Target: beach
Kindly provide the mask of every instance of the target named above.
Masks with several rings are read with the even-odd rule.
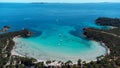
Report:
[[[48,60],[46,60],[46,58],[44,58],[50,56],[50,55],[46,56],[42,58],[38,58],[37,56],[35,57],[35,56],[31,56],[31,55],[37,55],[37,54],[35,54],[35,52],[28,52],[28,51],[25,51],[29,53],[23,53],[18,50],[18,51],[16,50],[18,48],[17,46],[19,46],[19,48],[21,48],[24,47],[25,45],[23,45],[21,46],[21,45],[18,45],[19,43],[18,43],[18,40],[17,40],[18,38],[14,38],[13,40],[14,40],[15,43],[17,44],[14,46],[13,50],[11,52],[12,55],[17,55],[17,56],[25,57],[26,55],[27,57],[31,57],[37,59],[37,62],[44,62],[46,64],[46,61],[53,61],[53,60],[56,60],[54,62],[52,62],[49,65],[60,65],[61,63],[59,63],[60,61],[65,62],[69,60],[71,60],[73,62],[73,64],[77,64],[77,60],[79,59],[78,57],[75,58],[75,57],[74,57],[76,60],[71,60],[73,57],[71,57],[71,59],[70,58],[69,59],[64,59],[65,61],[63,61],[60,58],[63,58],[59,56],[59,58],[55,58],[55,56],[53,56],[55,59],[50,60],[48,59]],[[105,45],[104,43],[101,44],[102,47],[105,47],[106,50],[106,53],[104,54],[104,56],[110,53],[109,49]],[[86,63],[89,63],[90,61],[96,61],[97,59],[94,58],[94,59],[90,59],[86,61]],[[17,40],[17,43],[16,40]],[[30,53],[32,53],[30,54]],[[21,42],[21,41],[20,41]],[[24,49],[24,48],[23,49]],[[27,49],[26,49],[27,50]],[[24,51],[24,50],[23,50]],[[39,56],[40,57],[40,56]],[[64,56],[65,57],[65,56]]]

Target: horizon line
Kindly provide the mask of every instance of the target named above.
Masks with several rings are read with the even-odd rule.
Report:
[[[120,3],[120,2],[0,2],[1,3],[69,3],[67,4],[72,3]]]

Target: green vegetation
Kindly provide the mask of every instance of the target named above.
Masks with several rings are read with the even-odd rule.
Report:
[[[109,26],[120,27],[120,19],[116,18],[109,18],[105,17],[101,17],[97,19],[96,18],[96,22],[95,20],[96,24],[97,24],[105,26]]]
[[[103,30],[92,28],[84,28],[84,34],[86,37],[87,38],[98,41],[105,43],[105,47],[106,45],[110,50],[110,54],[108,54],[103,57],[104,56],[97,57],[97,61],[96,62],[92,62],[88,63],[85,65],[83,66],[86,68],[120,68],[120,19],[114,18],[116,19],[108,18],[98,18],[96,21],[97,24],[110,26],[119,27],[117,28],[107,30]]]
[[[120,34],[119,36],[120,30],[119,32],[117,30],[116,32],[112,30],[106,31],[107,30],[102,30],[91,28],[87,28],[85,29],[84,30],[84,34],[85,34],[87,38],[98,41],[102,41],[104,44],[105,42],[105,44],[110,50],[110,55],[106,55],[103,59],[100,59],[100,57],[96,58],[99,60],[96,62],[92,62],[87,64],[86,66],[89,67],[90,65],[90,68],[102,68],[100,67],[105,68],[119,68],[120,66],[120,61],[119,63],[120,59],[120,53],[119,55],[120,51],[120,36],[119,38]],[[118,33],[116,34],[117,31]],[[93,67],[96,66],[98,67]]]
[[[32,33],[25,29],[23,30],[12,32],[11,32],[0,34],[0,68],[4,68],[8,67],[9,68],[13,68],[18,66],[19,67],[23,67],[24,68],[24,66],[29,66],[30,64],[30,66],[34,64],[32,63],[36,61],[36,60],[32,58],[23,57],[13,56],[11,55],[11,51],[13,48],[15,44],[13,40],[12,39],[17,36],[18,37],[29,37]]]

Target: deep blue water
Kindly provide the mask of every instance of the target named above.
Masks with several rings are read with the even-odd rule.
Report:
[[[86,61],[94,60],[97,56],[103,55],[105,53],[105,49],[103,47],[99,46],[100,44],[94,41],[88,40],[89,39],[84,39],[82,33],[82,29],[87,27],[102,28],[106,28],[108,27],[100,26],[96,25],[94,21],[99,17],[111,17],[115,18],[115,17],[119,18],[120,16],[120,4],[118,3],[97,3],[71,4],[67,4],[49,3],[41,4],[23,3],[0,3],[0,27],[4,26],[5,25],[11,26],[11,29],[8,31],[13,31],[23,29],[21,28],[26,28],[34,32],[37,37],[34,37],[26,39],[17,39],[21,42],[15,41],[18,43],[20,43],[20,45],[15,47],[18,49],[15,49],[18,53],[23,54],[28,53],[30,57],[33,57],[42,60],[57,59],[55,60],[68,60],[72,58],[76,58],[71,60],[75,61],[79,58]],[[40,32],[42,32],[42,35],[39,35]],[[33,53],[34,55],[34,56],[32,55]],[[22,42],[22,46],[21,44]],[[58,58],[59,55],[59,59]]]
[[[56,24],[61,25],[77,26],[81,27],[90,26],[95,26],[94,21],[96,18],[101,17],[120,17],[120,12],[119,14],[120,9],[119,5],[120,5],[119,3],[102,3],[94,4],[96,3],[76,4],[44,4],[34,4],[30,3],[26,4],[16,3],[0,3],[0,21],[1,25],[0,26],[6,25],[10,25],[13,29],[19,29],[24,27],[25,28],[41,26],[44,29],[48,29],[49,27],[48,25]]]

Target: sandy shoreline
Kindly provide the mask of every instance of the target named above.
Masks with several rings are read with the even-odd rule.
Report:
[[[15,36],[12,40],[15,42],[15,46],[13,48],[11,52],[11,55],[15,55],[23,57],[26,57],[20,54],[15,51],[16,42],[14,40],[18,38],[16,37]]]
[[[101,46],[103,46],[106,50],[106,54],[104,55],[109,55],[110,53],[110,49],[104,44],[106,43],[100,42]]]
[[[15,51],[15,49],[16,43],[11,52],[12,55],[14,55],[22,57],[27,57],[25,55],[19,54],[19,53]],[[104,56],[110,54],[110,49],[106,46],[105,45],[103,42],[99,42],[103,48],[104,47],[106,50],[106,54],[105,52]],[[55,62],[50,62],[52,63],[48,65],[52,65],[56,66],[57,65],[58,66],[62,64],[58,62],[60,61],[53,61]],[[47,65],[45,60],[35,59],[38,61],[35,63],[40,62],[44,62],[45,65]],[[13,41],[18,38],[16,37],[12,39],[14,40]],[[89,63],[90,61],[86,61],[86,63]],[[92,61],[97,61],[97,59],[93,60]],[[75,64],[77,63],[72,63]],[[76,60],[76,62],[77,62],[77,61]]]
[[[62,64],[58,62],[60,61],[56,61],[49,63],[51,64],[46,64],[46,61],[38,59],[35,59],[38,61],[34,63],[43,62],[44,62],[44,63],[47,67],[48,65],[51,66],[60,66]],[[14,55],[22,57],[27,57],[23,55],[18,53],[18,52],[15,51],[15,46],[17,45],[15,45],[12,50],[11,53],[11,55]],[[15,38],[14,36],[13,41],[18,38],[16,36]]]
[[[46,65],[44,66],[49,66],[47,65],[52,66],[60,66],[62,64],[58,62],[60,61],[56,61],[52,62],[52,60],[50,64],[46,64],[46,61],[38,59],[35,59],[38,61],[34,63],[42,62]],[[22,57],[27,57],[18,53],[13,49],[11,52],[12,55],[14,55]]]

